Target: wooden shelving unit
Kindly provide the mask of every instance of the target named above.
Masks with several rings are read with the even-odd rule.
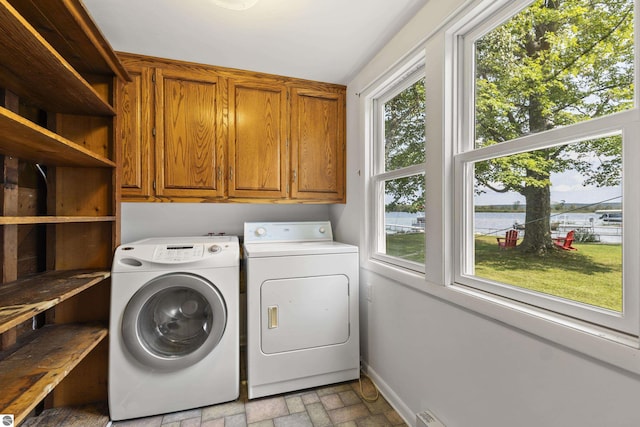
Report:
[[[105,167],[115,167],[115,163],[109,159],[99,155],[71,141],[35,124],[24,118],[0,106],[0,133],[3,137],[0,141],[0,154],[16,156],[22,159],[53,166]]]
[[[97,91],[74,69],[25,18],[16,11],[8,1],[0,0],[0,62],[6,70],[0,74],[0,87],[10,88],[17,95],[28,99],[35,105],[43,110],[74,114],[109,115],[115,114],[113,107],[99,95]],[[46,2],[38,2],[43,8],[47,8]]]
[[[20,427],[39,427],[60,426],[75,427],[98,426],[109,426],[109,419],[107,402],[97,402],[92,404],[80,405],[72,407],[52,408],[43,411],[40,416],[27,419]]]
[[[0,308],[0,333],[3,333],[38,314],[72,297],[94,285],[99,283],[110,276],[110,271],[88,271],[52,271],[30,277],[5,284],[0,288],[0,300],[2,304]],[[0,405],[0,413],[8,413],[3,411]]]
[[[17,216],[15,217],[0,217],[0,225],[15,225],[38,224],[54,224],[71,223],[94,222],[112,222],[116,221],[116,216],[102,216],[98,217],[84,216]]]
[[[64,379],[66,375],[84,359],[107,335],[107,328],[101,325],[79,324],[67,324],[63,325],[43,327],[30,336],[28,342],[6,358],[0,361],[0,382],[3,386],[0,396],[0,409],[3,414],[13,414],[16,425],[23,421],[42,399]]]
[[[0,275],[0,414],[13,414],[18,424],[48,408],[58,408],[107,400],[107,346],[110,270],[113,251],[119,243],[120,214],[119,149],[115,139],[117,100],[115,86],[118,79],[129,80],[129,76],[79,0],[0,0]]]
[[[47,33],[47,42],[79,72],[83,74],[115,74],[119,79],[126,80],[130,79],[129,75],[116,55],[104,38],[100,30],[94,23],[85,8],[78,1],[48,1],[46,6],[42,7],[42,1],[9,0],[13,7],[38,31],[43,34]],[[71,39],[75,43],[68,43]]]

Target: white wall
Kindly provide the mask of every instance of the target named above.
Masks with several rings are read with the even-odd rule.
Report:
[[[449,427],[511,427],[640,426],[638,399],[640,395],[640,376],[631,373],[461,307],[428,293],[376,274],[364,259],[361,271],[361,351],[364,364],[385,395],[412,426],[416,413],[429,408]],[[427,35],[443,21],[464,0],[431,1],[349,85],[347,104],[348,176],[348,205],[329,207],[336,232],[344,241],[357,244],[365,241],[366,231],[363,226],[365,181],[357,172],[365,173],[366,142],[363,132],[364,105],[356,94],[384,73],[406,53],[421,46]],[[426,203],[437,203],[442,194],[432,194]],[[366,286],[372,286],[372,301],[366,301]],[[443,59],[427,55],[427,60],[444,63]],[[427,80],[427,89],[442,82]],[[444,39],[441,34],[431,38],[442,44]],[[443,155],[440,149],[434,149],[428,155]]]
[[[258,204],[205,203],[201,204],[191,203],[122,203],[122,243],[127,243],[144,238],[153,237],[192,236],[205,235],[209,233],[225,233],[229,235],[242,235],[244,222],[255,221],[285,221],[328,220],[329,216],[327,205],[282,205]]]

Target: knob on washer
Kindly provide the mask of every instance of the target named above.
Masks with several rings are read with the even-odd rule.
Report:
[[[211,253],[217,253],[222,251],[222,248],[218,245],[214,244],[209,247],[208,250]]]

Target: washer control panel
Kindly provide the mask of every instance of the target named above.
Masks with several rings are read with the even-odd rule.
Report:
[[[168,244],[166,245],[157,245],[154,251],[152,260],[158,262],[182,262],[201,258],[204,252],[204,244],[192,244],[174,245]]]
[[[304,222],[274,222],[270,223],[262,222],[246,222],[244,225],[244,243],[268,242],[270,243],[279,242],[327,241],[332,241],[333,239],[331,224],[329,221],[308,221]]]
[[[239,242],[237,236],[208,236],[206,237],[186,237],[152,238],[123,245],[116,249],[114,257],[114,264],[113,271],[122,271],[143,270],[147,268],[166,268],[167,265],[186,264],[194,268],[231,266],[239,264]]]

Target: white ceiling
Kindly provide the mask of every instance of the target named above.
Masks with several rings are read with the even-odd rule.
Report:
[[[429,0],[259,0],[256,6],[246,11],[227,10],[214,5],[210,0],[84,0],[85,5],[115,50],[188,61],[334,83],[347,84],[357,73]]]

